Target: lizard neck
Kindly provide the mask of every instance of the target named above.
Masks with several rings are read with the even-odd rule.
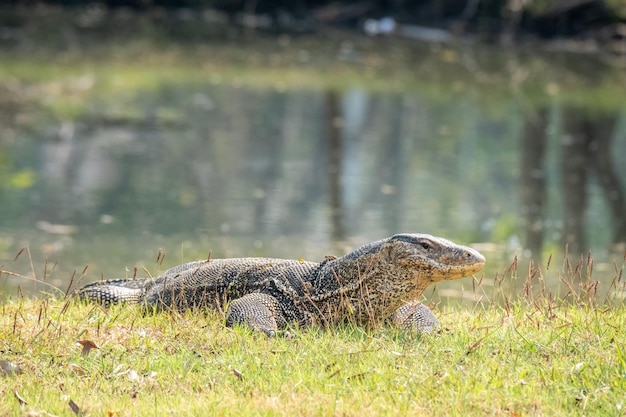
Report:
[[[388,239],[384,239],[363,246],[337,259],[325,262],[321,265],[315,284],[315,300],[328,304],[321,307],[333,309],[339,318],[357,317],[359,322],[371,322],[372,317],[385,318],[406,302],[420,296],[430,282],[415,276],[415,271],[404,268],[390,260],[390,253],[386,247]]]

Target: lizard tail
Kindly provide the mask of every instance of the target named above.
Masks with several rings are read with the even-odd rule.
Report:
[[[127,303],[135,304],[140,302],[146,291],[154,281],[153,277],[152,278],[136,279],[131,280],[123,279],[118,279],[95,282],[84,286],[75,292],[75,296],[83,300],[94,302],[107,306],[112,304]]]

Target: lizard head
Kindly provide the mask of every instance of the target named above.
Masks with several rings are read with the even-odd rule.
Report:
[[[388,238],[386,243],[387,259],[396,266],[419,275],[422,279],[427,278],[431,283],[437,281],[461,278],[471,275],[481,270],[486,262],[484,256],[474,249],[454,243],[448,240],[424,234],[398,234]]]

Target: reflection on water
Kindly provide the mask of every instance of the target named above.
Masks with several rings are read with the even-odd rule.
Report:
[[[48,278],[64,289],[73,273],[88,264],[87,279],[135,274],[132,267],[144,265],[152,275],[175,263],[208,256],[266,256],[317,259],[402,231],[432,233],[467,244],[476,243],[488,257],[487,280],[509,265],[515,256],[540,262],[542,254],[562,255],[566,243],[573,254],[593,251],[599,262],[610,259],[612,245],[626,241],[624,182],[626,175],[626,124],[623,110],[596,113],[556,103],[537,109],[526,108],[513,98],[498,103],[497,110],[481,108],[473,96],[440,102],[418,92],[386,93],[355,86],[342,91],[290,90],[164,80],[156,90],[128,92],[125,105],[132,118],[84,117],[23,130],[14,120],[3,120],[0,167],[0,253],[4,269]],[[105,103],[93,102],[90,114],[106,114]],[[615,275],[608,271],[599,266],[595,277],[610,281]],[[163,265],[154,264],[160,247],[168,254]],[[28,244],[31,260],[26,252],[15,262],[13,256]],[[472,287],[469,281],[450,284],[450,288]],[[18,281],[3,274],[1,283]]]
[[[591,114],[580,109],[558,109],[559,124],[550,120],[550,111],[543,109],[525,120],[525,129],[521,144],[522,148],[521,201],[524,210],[525,244],[533,253],[540,254],[544,241],[550,233],[556,234],[572,254],[585,254],[593,247],[601,247],[601,241],[607,246],[626,242],[626,197],[624,193],[624,174],[622,153],[613,154],[623,148],[624,135],[623,128],[618,129],[618,123],[623,123],[623,115]],[[550,128],[558,131],[559,141],[552,144],[552,149],[548,149],[551,143],[548,132]],[[557,205],[550,200],[560,200],[559,212],[549,208]],[[554,192],[549,192],[548,181],[555,181]],[[552,158],[546,155],[551,151],[555,152]],[[554,221],[558,221],[555,226],[546,226]],[[603,232],[608,234],[598,239]]]

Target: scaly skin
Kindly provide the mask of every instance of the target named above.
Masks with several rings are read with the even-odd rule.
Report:
[[[376,325],[387,319],[396,325],[428,332],[439,323],[429,309],[416,301],[430,284],[443,280],[457,279],[476,273],[484,266],[485,258],[477,251],[434,236],[419,234],[399,234],[366,245],[339,258],[330,257],[320,263],[268,258],[234,258],[192,262],[172,268],[156,279],[102,281],[84,286],[76,292],[81,298],[106,304],[122,302],[141,303],[149,309],[221,308],[227,304],[226,325],[244,324],[271,335],[293,323],[303,327],[315,324],[326,326],[349,320],[361,325]]]

